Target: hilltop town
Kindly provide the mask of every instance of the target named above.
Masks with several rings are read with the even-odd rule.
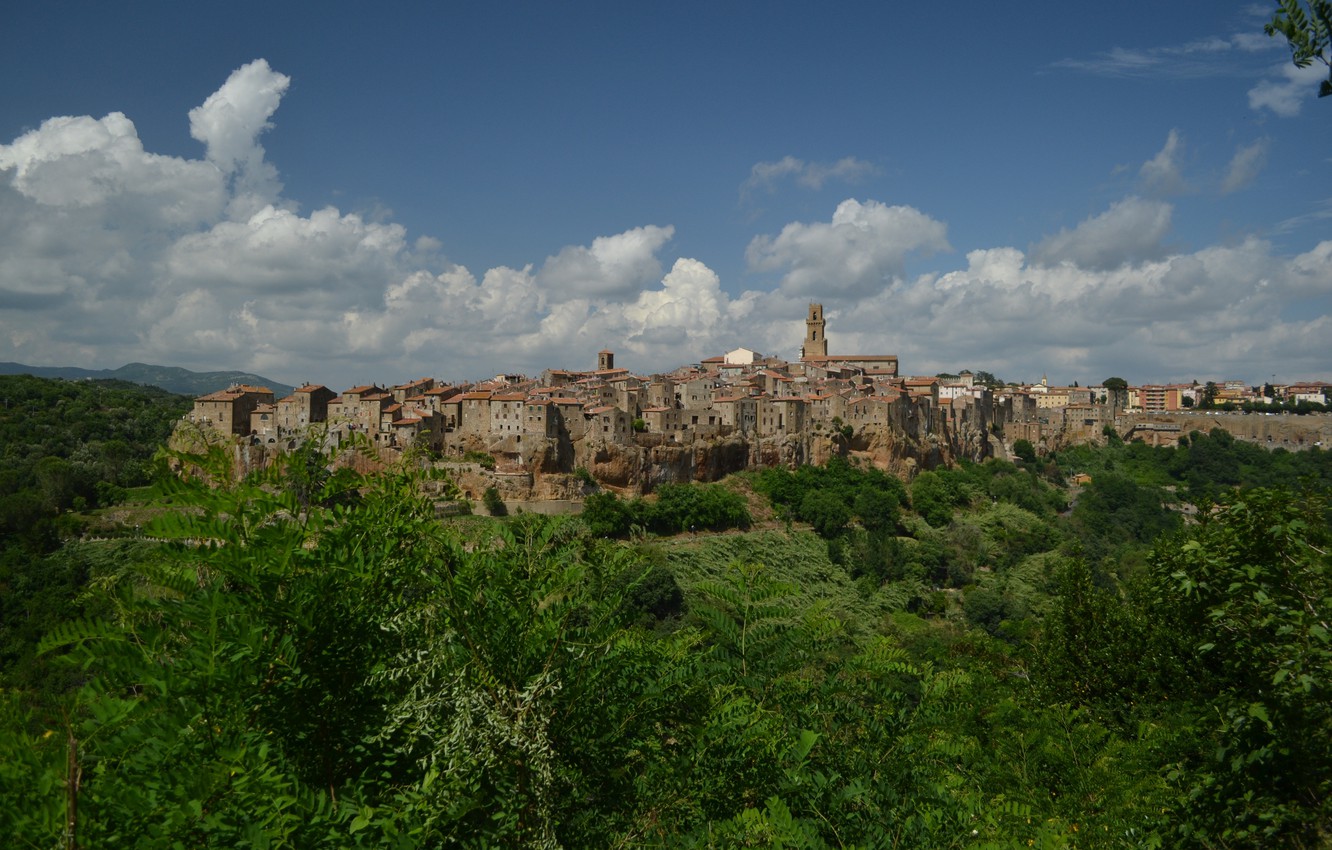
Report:
[[[822,305],[810,304],[800,359],[791,362],[741,347],[665,373],[641,376],[615,366],[613,351],[600,351],[595,370],[547,370],[537,379],[508,374],[478,383],[451,385],[427,377],[395,386],[361,385],[338,394],[321,385],[304,385],[280,400],[267,388],[241,384],[200,397],[181,425],[232,437],[254,464],[273,452],[289,451],[314,434],[332,449],[358,437],[387,457],[416,445],[452,459],[488,454],[511,496],[560,499],[573,493],[572,472],[585,470],[605,485],[645,492],[668,480],[712,480],[743,468],[820,462],[833,454],[861,455],[876,466],[902,474],[956,460],[1010,455],[1018,439],[1044,451],[1075,442],[1102,440],[1109,429],[1156,444],[1176,441],[1182,432],[1215,427],[1220,419],[1191,424],[1185,417],[1203,407],[1234,406],[1253,401],[1257,393],[1239,381],[1205,385],[1052,387],[1047,383],[1012,387],[982,382],[967,370],[953,378],[901,376],[896,355],[832,353]],[[1239,437],[1294,449],[1328,443],[1327,417],[1295,427],[1282,420],[1237,428]],[[1330,385],[1310,383],[1266,388],[1275,398],[1323,404]]]

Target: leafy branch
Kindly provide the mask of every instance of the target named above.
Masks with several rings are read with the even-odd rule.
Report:
[[[1319,84],[1318,97],[1332,96],[1332,62],[1329,58],[1330,39],[1332,35],[1332,3],[1328,0],[1278,0],[1278,10],[1271,21],[1263,27],[1268,36],[1283,35],[1291,48],[1293,64],[1299,68],[1309,67],[1315,60],[1329,67],[1329,78]]]

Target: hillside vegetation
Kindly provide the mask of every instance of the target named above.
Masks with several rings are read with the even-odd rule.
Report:
[[[996,461],[922,473],[909,484],[838,460],[821,469],[772,470],[635,503],[601,497],[586,518],[513,517],[441,524],[411,469],[363,479],[307,453],[240,481],[222,456],[178,456],[192,476],[158,479],[157,516],[139,540],[66,542],[40,559],[52,581],[64,563],[77,605],[41,614],[42,676],[6,660],[0,719],[0,829],[19,846],[265,847],[1324,848],[1332,838],[1332,721],[1327,453],[1257,454],[1215,435],[1194,434],[1174,450],[1120,444],[1073,450],[1025,466]],[[744,494],[769,501],[774,519],[754,527]],[[1063,481],[1086,471],[1091,482],[1068,490]]]
[[[190,399],[163,391],[119,381],[66,381],[20,376],[0,376],[0,684],[43,677],[47,666],[33,654],[37,640],[52,623],[80,612],[84,603],[99,604],[82,592],[97,563],[142,557],[143,551],[130,544],[98,546],[62,541],[83,534],[92,512],[120,503],[131,489],[150,485],[154,475],[152,459],[166,439],[175,421],[189,409]]]
[[[87,369],[79,367],[38,367],[9,362],[0,362],[0,375],[23,375],[49,379],[61,379],[71,381],[95,380],[100,381],[115,380],[165,389],[170,392],[194,397],[224,389],[234,384],[244,384],[268,387],[279,397],[292,393],[293,387],[252,373],[232,370],[226,371],[197,372],[179,367],[134,363],[130,363],[115,369]]]

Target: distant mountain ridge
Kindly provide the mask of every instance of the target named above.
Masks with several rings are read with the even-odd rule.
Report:
[[[10,362],[0,362],[0,374],[27,374],[38,377],[74,380],[97,379],[117,379],[139,384],[157,386],[170,392],[193,396],[198,396],[224,389],[234,384],[241,383],[268,387],[280,398],[293,392],[293,387],[256,374],[239,371],[194,372],[185,368],[137,363],[130,363],[117,369],[94,370],[77,367],[39,367]]]

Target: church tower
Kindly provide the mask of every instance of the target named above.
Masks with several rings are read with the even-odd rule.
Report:
[[[606,371],[614,369],[614,354],[609,350],[603,350],[598,353],[598,371]]]
[[[821,304],[810,303],[806,322],[807,328],[805,340],[801,350],[802,359],[808,357],[827,357],[826,323],[823,317],[823,309]]]

